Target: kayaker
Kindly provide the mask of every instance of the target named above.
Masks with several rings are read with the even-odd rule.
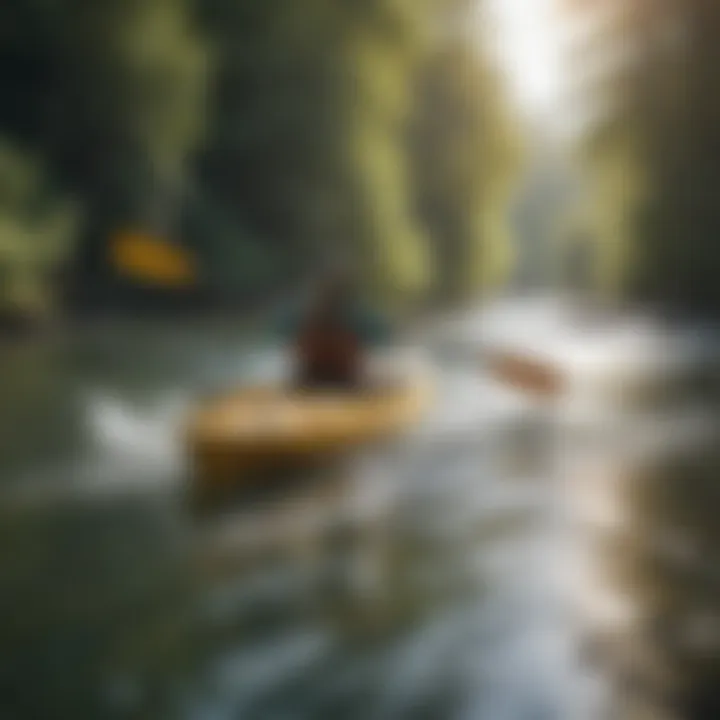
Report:
[[[388,341],[391,333],[386,322],[363,306],[352,275],[343,269],[329,272],[320,282],[309,304],[299,312],[292,313],[283,320],[283,333],[291,343],[291,350],[295,364],[295,383],[304,388],[328,388],[346,390],[360,390],[365,382],[366,361],[369,351],[378,345]]]

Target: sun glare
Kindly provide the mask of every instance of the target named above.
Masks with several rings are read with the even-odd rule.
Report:
[[[602,90],[612,78],[621,74],[635,62],[639,49],[622,42],[612,28],[624,12],[622,0],[614,0],[573,9],[557,0],[478,0],[479,27],[501,72],[505,77],[510,94],[523,121],[544,133],[571,142],[606,115],[609,99]]]
[[[563,68],[561,29],[555,0],[490,0],[485,7],[483,28],[491,33],[489,40],[497,61],[507,80],[509,88],[519,111],[526,121],[543,128],[559,130],[564,124],[563,92],[566,78]]]

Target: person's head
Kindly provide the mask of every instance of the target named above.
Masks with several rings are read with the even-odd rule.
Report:
[[[341,308],[351,302],[356,292],[355,279],[350,269],[344,266],[335,266],[326,271],[317,284],[313,304],[316,312],[331,313],[335,310]]]

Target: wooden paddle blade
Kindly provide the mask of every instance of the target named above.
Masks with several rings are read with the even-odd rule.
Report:
[[[197,274],[193,259],[186,250],[161,239],[139,232],[128,232],[116,235],[110,243],[110,258],[114,268],[121,273],[140,282],[173,287],[186,287],[196,284]]]
[[[490,372],[495,378],[522,391],[544,398],[555,398],[561,395],[565,390],[566,382],[560,371],[547,364],[529,358],[525,358],[506,353],[495,353],[489,359],[487,365]]]

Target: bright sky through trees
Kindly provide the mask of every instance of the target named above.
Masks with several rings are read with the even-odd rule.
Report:
[[[556,125],[563,92],[564,77],[558,19],[554,0],[489,0],[484,17],[489,20],[491,46],[503,71],[507,76],[510,90],[521,114],[530,122],[543,126]],[[481,27],[488,28],[484,22]]]
[[[608,23],[612,23],[621,10],[616,2],[572,13],[558,0],[486,0],[479,25],[483,33],[489,33],[489,45],[506,79],[516,107],[524,122],[543,133],[567,139],[581,133],[603,113],[603,107],[596,106],[604,100],[599,90],[604,78],[616,74],[618,64],[625,65],[627,48],[594,42]]]

